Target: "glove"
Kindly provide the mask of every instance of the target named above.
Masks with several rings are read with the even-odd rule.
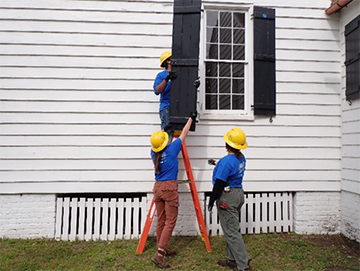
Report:
[[[170,130],[172,129],[172,125],[171,124],[167,124],[164,128],[163,130],[165,131]]]
[[[190,114],[190,117],[193,121],[193,123],[196,119],[197,115],[197,111],[193,112]]]
[[[167,82],[172,79],[176,78],[177,76],[177,75],[176,71],[170,71],[166,77],[165,80]]]
[[[227,203],[225,202],[220,202],[219,204],[219,208],[223,209],[227,209]]]
[[[216,161],[213,159],[208,159],[208,164],[210,165],[214,165],[215,166],[216,165]]]
[[[199,88],[200,84],[200,78],[197,78],[194,82],[194,84],[192,84],[196,87],[194,88]]]

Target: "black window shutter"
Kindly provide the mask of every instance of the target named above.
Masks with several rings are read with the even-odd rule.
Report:
[[[254,22],[254,115],[265,115],[276,116],[276,89],[275,66],[275,9],[254,6],[254,16],[253,14]]]
[[[198,77],[199,42],[201,9],[201,0],[174,0],[173,28],[172,45],[172,70],[177,72],[178,77],[172,80],[171,84],[170,103],[170,123],[175,130],[181,130],[188,119],[190,112],[194,112],[196,109],[197,95],[197,88],[194,84]],[[191,131],[195,131],[195,123],[192,124]]]
[[[345,26],[345,36],[346,58],[345,62],[346,70],[346,99],[350,101],[356,99],[360,97],[360,68],[359,70],[360,62],[360,15]]]

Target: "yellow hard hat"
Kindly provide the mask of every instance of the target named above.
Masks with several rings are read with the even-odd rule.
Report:
[[[160,57],[160,67],[164,66],[163,65],[163,62],[167,59],[172,56],[172,53],[170,51],[166,51],[162,53]]]
[[[244,132],[240,129],[238,128],[234,128],[232,129],[224,135],[225,142],[230,146],[235,149],[237,149],[239,150],[247,148],[248,145],[246,141],[246,136]]]
[[[166,132],[158,131],[152,134],[150,141],[151,141],[152,149],[155,152],[159,152],[165,148],[166,147],[169,140],[169,137],[167,133]]]

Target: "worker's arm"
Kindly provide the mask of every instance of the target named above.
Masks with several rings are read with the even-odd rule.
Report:
[[[183,128],[181,133],[179,137],[180,138],[183,143],[190,129],[192,122],[195,121],[197,114],[197,112],[193,113],[192,113],[187,122]]]
[[[181,133],[179,137],[180,138],[183,143],[190,129],[192,122],[193,121],[191,117],[190,117],[187,122],[183,128]]]
[[[161,83],[156,86],[156,92],[158,93],[162,93],[166,86],[168,81],[167,82],[165,78]]]
[[[177,75],[176,71],[169,71],[168,74],[162,82],[156,86],[156,89],[157,93],[162,93],[166,86],[169,80],[173,79],[177,77]]]
[[[215,201],[219,198],[224,190],[225,186],[227,186],[227,183],[219,179],[216,179],[215,183],[213,187],[212,193],[210,197],[210,201],[208,206],[208,210],[211,212]]]

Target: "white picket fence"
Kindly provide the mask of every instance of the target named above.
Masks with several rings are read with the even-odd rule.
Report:
[[[286,192],[280,193],[245,193],[245,202],[241,210],[240,223],[241,234],[285,232],[289,232],[293,231],[293,198],[292,193]],[[213,208],[213,212],[209,213],[206,209],[205,216],[206,227],[209,235],[222,235],[223,233],[219,222],[217,208]],[[206,197],[207,206],[210,198],[211,197]]]
[[[136,239],[140,238],[141,231],[143,228],[147,214],[147,201],[146,197],[136,198],[98,198],[72,197],[58,197],[57,202],[56,224],[55,237],[58,240],[100,240],[131,239]]]
[[[57,197],[56,227],[55,236],[56,240],[104,240],[127,239],[139,239],[147,217],[147,211],[151,202],[145,197],[121,198],[63,197]],[[284,192],[280,193],[249,193],[245,194],[245,203],[242,208],[241,212],[240,223],[241,233],[246,234],[258,233],[287,232],[291,232],[293,229],[292,193]],[[203,210],[208,235],[222,235],[223,233],[220,225],[216,208],[213,208],[213,212],[209,213],[206,207],[210,199],[206,196]]]

